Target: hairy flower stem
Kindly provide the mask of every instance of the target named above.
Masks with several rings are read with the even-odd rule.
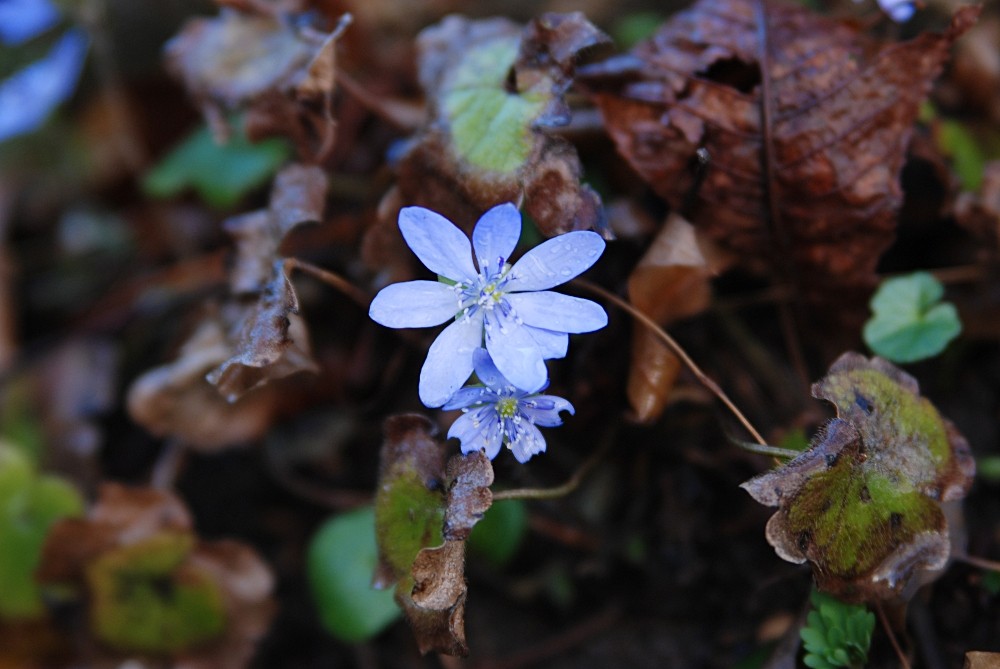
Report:
[[[735,405],[715,381],[706,375],[677,342],[652,319],[621,298],[599,286],[582,279],[575,279],[573,283],[602,297],[625,311],[640,323],[652,331],[683,363],[695,376],[702,385],[718,398],[760,445],[767,447],[767,443],[746,417]]]
[[[284,266],[288,272],[298,270],[310,275],[340,291],[364,309],[368,308],[371,298],[361,290],[339,275],[316,266],[308,262],[293,257],[284,260]]]
[[[529,488],[513,489],[494,492],[492,498],[494,502],[506,499],[552,499],[566,496],[575,490],[587,475],[609,451],[612,440],[606,438],[603,444],[588,457],[566,482],[558,486],[547,488]]]

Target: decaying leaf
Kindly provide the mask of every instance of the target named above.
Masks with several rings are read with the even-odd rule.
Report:
[[[329,114],[329,98],[333,93],[336,41],[349,21],[344,20],[328,35],[295,26],[304,22],[280,14],[277,8],[268,8],[267,3],[249,4],[241,9],[252,9],[257,13],[224,8],[217,17],[192,19],[166,47],[167,65],[199,103],[217,135],[224,138],[228,135],[224,111],[247,109],[247,132],[252,140],[274,135],[292,137],[303,156],[321,156],[332,144],[334,124]]]
[[[629,277],[628,287],[630,303],[662,325],[697,314],[707,308],[710,298],[710,270],[697,242],[694,228],[678,214],[672,213]],[[636,418],[642,422],[655,421],[662,413],[680,370],[680,360],[646,328],[637,327],[633,334],[627,394]]]
[[[917,380],[881,358],[867,359],[857,353],[845,353],[831,367],[826,377],[812,386],[813,396],[832,402],[838,411],[803,455],[742,485],[760,504],[780,507],[767,524],[766,537],[781,558],[795,563],[811,562],[818,587],[847,601],[859,602],[910,597],[915,574],[943,569],[950,554],[948,524],[940,504],[961,499],[971,485],[976,466],[965,438],[918,391]]]
[[[955,204],[955,216],[958,223],[989,243],[995,249],[1000,248],[1000,161],[992,161],[986,164],[982,177],[982,184],[978,193],[964,192],[960,194]]]
[[[242,395],[233,402],[228,401],[206,378],[207,374],[230,361],[239,344],[230,337],[241,333],[244,323],[252,323],[253,309],[232,304],[220,309],[212,309],[183,345],[174,361],[146,372],[133,382],[127,393],[127,408],[132,419],[157,436],[173,436],[188,446],[205,450],[214,450],[251,441],[261,436],[271,424],[288,398],[301,395],[300,385],[294,378],[282,377]],[[305,336],[304,325],[295,314],[289,316],[289,337]]]
[[[377,588],[396,584],[395,597],[409,620],[422,653],[433,651],[462,656],[469,654],[464,632],[464,607],[467,590],[464,577],[465,538],[492,503],[492,495],[488,488],[494,479],[490,461],[481,453],[454,456],[444,465],[445,445],[434,438],[435,428],[425,417],[417,414],[403,414],[387,419],[385,426],[386,439],[382,448],[378,491],[376,496],[375,515],[380,564],[374,579]]]
[[[968,651],[965,655],[964,669],[1000,669],[1000,653],[976,651]]]
[[[473,221],[487,208],[506,201],[522,202],[545,235],[604,225],[600,199],[594,191],[580,183],[581,167],[574,149],[567,142],[543,133],[544,128],[568,124],[570,114],[562,96],[572,82],[575,59],[582,51],[609,43],[609,39],[579,14],[546,14],[523,28],[505,19],[472,20],[452,15],[418,35],[420,81],[428,97],[429,124],[413,139],[398,165],[398,185],[403,203],[428,207],[455,221]],[[396,210],[387,213],[394,222]]]
[[[173,656],[177,667],[244,667],[258,638],[265,632],[273,609],[270,597],[274,581],[268,568],[250,548],[232,541],[200,542],[192,530],[190,517],[182,502],[167,492],[146,488],[128,488],[115,484],[104,484],[99,499],[86,518],[59,521],[46,540],[37,577],[44,584],[76,587],[86,596],[89,633],[101,642],[101,653],[112,651],[119,653],[145,652]]]
[[[632,53],[591,67],[583,73],[621,155],[676,209],[691,197],[690,219],[723,246],[737,252],[746,266],[769,269],[798,282],[805,296],[818,301],[853,287],[860,299],[875,280],[875,263],[893,238],[894,218],[902,198],[899,176],[917,109],[946,58],[952,42],[975,21],[979,8],[963,7],[943,34],[925,33],[906,43],[880,43],[859,32],[856,26],[822,17],[797,4],[758,3],[753,0],[702,0],[665,23],[653,38],[636,46]],[[707,168],[698,168],[697,151],[708,151]],[[762,122],[764,102],[770,110],[767,133]],[[768,82],[769,99],[765,101],[762,68]]]

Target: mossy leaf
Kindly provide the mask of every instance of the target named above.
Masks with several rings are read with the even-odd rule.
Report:
[[[976,467],[964,437],[918,391],[916,380],[881,358],[867,359],[856,353],[845,353],[831,367],[825,378],[813,385],[813,396],[833,402],[838,412],[814,440],[812,448],[790,462],[741,485],[759,502],[780,508],[768,522],[766,536],[781,557],[794,563],[811,562],[818,587],[843,599],[856,602],[908,597],[913,591],[908,587],[915,572],[943,569],[950,552],[947,522],[939,503],[962,498],[970,486]]]
[[[375,636],[400,616],[401,612],[390,591],[373,589],[370,582],[377,563],[377,548],[375,538],[375,515],[372,507],[365,507],[333,518],[326,522],[313,537],[308,554],[308,572],[313,596],[319,609],[321,620],[328,631],[341,640],[354,643],[367,640]]]
[[[895,362],[904,363],[913,362],[938,355],[961,331],[961,324],[954,305],[940,301],[943,294],[943,286],[928,272],[917,272],[906,276],[889,279],[882,283],[870,302],[874,315],[864,326],[863,335],[866,343],[875,353]]]

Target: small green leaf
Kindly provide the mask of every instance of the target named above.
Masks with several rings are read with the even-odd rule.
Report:
[[[265,182],[289,156],[289,147],[283,140],[273,139],[251,144],[241,132],[235,132],[226,145],[217,145],[208,127],[203,125],[184,140],[144,177],[143,188],[151,197],[173,197],[188,187],[193,188],[207,204],[219,208],[229,208],[236,204],[246,193]]]
[[[1000,482],[1000,456],[985,456],[977,459],[977,475],[982,479],[989,482],[994,483]]]
[[[44,607],[34,575],[46,535],[53,524],[61,518],[79,515],[83,512],[83,502],[76,490],[63,480],[50,476],[38,475],[33,465],[23,453],[9,445],[0,443],[0,594],[0,618],[32,619],[43,615]]]
[[[498,566],[505,564],[516,552],[524,538],[527,530],[527,515],[523,500],[502,500],[493,504],[479,523],[475,525],[468,540],[468,546],[470,550],[481,555]]]
[[[862,606],[845,603],[829,595],[814,590],[811,595],[813,609],[807,617],[807,624],[799,631],[805,652],[803,663],[811,668],[862,667],[866,661],[875,621],[874,615]]]
[[[629,50],[640,42],[651,37],[664,21],[664,16],[655,12],[635,12],[624,16],[615,21],[611,29],[611,34],[617,46],[622,50]]]
[[[952,158],[952,162],[964,190],[976,192],[980,188],[987,159],[981,147],[981,143],[958,121],[948,119],[939,121],[937,138],[939,148],[946,154]]]
[[[400,616],[401,612],[394,600],[392,590],[374,590],[371,585],[372,576],[377,564],[377,551],[375,535],[375,516],[373,508],[366,507],[333,518],[325,523],[313,537],[308,553],[308,573],[312,591],[324,626],[336,637],[347,642],[365,641],[375,636]]]
[[[905,363],[926,359],[939,354],[961,331],[961,324],[954,306],[940,300],[943,294],[943,286],[928,272],[917,272],[910,275],[886,280],[881,285],[869,303],[875,315],[864,325],[863,335],[866,344],[877,354],[894,362]]]

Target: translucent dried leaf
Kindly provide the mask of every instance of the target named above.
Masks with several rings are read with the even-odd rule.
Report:
[[[837,417],[827,424],[808,451],[787,464],[741,485],[761,504],[780,507],[768,522],[766,536],[781,558],[798,563],[811,562],[818,587],[848,601],[857,602],[910,597],[915,574],[943,569],[950,553],[948,523],[940,503],[962,499],[971,484],[976,466],[964,437],[920,394],[916,380],[884,360],[846,352],[831,367],[827,376],[813,386],[813,396],[831,401],[837,409]]]
[[[944,34],[925,33],[906,43],[880,43],[859,32],[857,26],[822,17],[796,4],[767,4],[764,27],[755,0],[702,0],[688,10],[674,15],[651,40],[638,44],[633,53],[591,68],[587,74],[606,124],[622,156],[676,209],[691,196],[691,220],[752,268],[769,267],[781,276],[796,277],[807,297],[822,300],[853,286],[858,298],[874,283],[876,262],[893,237],[895,214],[902,200],[899,175],[918,108],[948,54],[950,44],[974,22],[979,8],[960,8]],[[767,70],[772,113],[767,136],[762,129],[762,66]],[[697,151],[707,151],[709,162],[703,172],[698,168]],[[773,181],[762,168],[764,155],[773,171]],[[772,202],[781,220],[770,220]]]
[[[628,287],[630,300],[634,306],[664,326],[677,320],[697,314],[707,308],[710,298],[709,267],[698,245],[693,226],[677,214],[672,213],[629,277]],[[629,401],[639,421],[648,422],[656,420],[663,411],[680,370],[680,361],[648,328],[636,327],[632,337],[631,362],[627,390]]]

